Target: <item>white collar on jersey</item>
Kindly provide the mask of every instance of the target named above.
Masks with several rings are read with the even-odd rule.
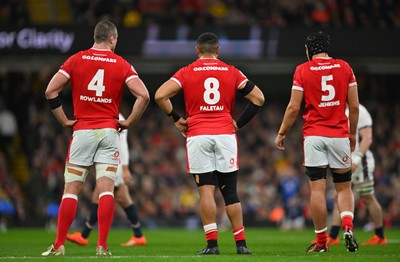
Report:
[[[90,49],[98,51],[111,51],[112,53],[112,50],[104,48],[105,49],[95,48],[91,47],[93,48],[90,48]]]

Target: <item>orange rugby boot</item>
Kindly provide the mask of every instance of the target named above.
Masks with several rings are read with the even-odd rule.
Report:
[[[147,241],[146,237],[144,236],[139,237],[139,238],[132,236],[129,240],[129,241],[125,243],[122,243],[119,245],[124,246],[142,246],[146,245]]]
[[[329,237],[327,242],[329,246],[330,245],[339,245],[340,241],[338,237],[337,238],[333,238]]]
[[[367,241],[368,242],[364,242],[360,245],[364,246],[377,245],[385,245],[387,244],[387,240],[386,236],[385,238],[381,238],[377,235],[374,235],[374,236]]]
[[[89,241],[89,239],[87,239],[83,238],[81,232],[75,232],[71,234],[67,234],[67,240],[68,240],[74,243],[81,245],[88,245]]]

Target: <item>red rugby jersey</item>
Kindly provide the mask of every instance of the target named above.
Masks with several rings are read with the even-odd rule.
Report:
[[[315,58],[310,61],[302,64],[297,67],[294,76],[292,89],[303,91],[304,95],[305,106],[303,114],[304,123],[303,128],[303,132],[304,136],[348,137],[349,133],[348,123],[348,119],[345,113],[348,89],[351,86],[357,85],[355,77],[351,68],[348,63],[342,60],[330,58]]]
[[[123,92],[124,84],[133,78],[138,76],[134,68],[127,61],[110,50],[92,48],[77,53],[68,58],[58,71],[65,75],[71,82],[74,116],[78,121],[74,126],[74,130],[104,128],[118,128],[117,121],[119,117],[119,110]]]
[[[232,118],[231,114],[234,108],[237,89],[243,82],[247,81],[247,77],[243,73],[233,66],[225,63],[218,59],[210,58],[196,59],[198,60],[187,66],[182,68],[173,75],[171,79],[177,82],[183,90],[186,112],[188,123],[187,136],[203,135],[208,134],[231,134],[235,132],[232,122]]]

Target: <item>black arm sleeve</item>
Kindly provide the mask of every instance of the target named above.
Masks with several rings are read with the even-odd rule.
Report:
[[[248,94],[254,89],[255,85],[252,81],[247,81],[247,82],[244,87],[245,88],[243,88],[237,91],[243,96],[246,96]]]
[[[249,122],[258,112],[260,108],[261,107],[254,104],[251,102],[249,102],[246,108],[242,114],[239,118],[237,122],[237,127],[240,128],[241,128]]]

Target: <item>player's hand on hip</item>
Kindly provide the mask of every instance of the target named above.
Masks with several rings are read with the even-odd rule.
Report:
[[[277,149],[282,150],[284,150],[285,149],[284,144],[285,136],[283,135],[278,134],[275,140],[275,144]]]
[[[117,130],[120,132],[124,130],[124,129],[128,129],[129,127],[129,125],[126,120],[118,120],[119,129]]]
[[[235,132],[237,132],[239,129],[237,125],[237,122],[235,120],[231,120],[233,121],[233,124]]]
[[[68,119],[63,125],[63,127],[68,128],[73,128],[73,127],[77,121],[76,119],[74,120],[70,120]]]
[[[175,124],[176,128],[180,131],[183,136],[186,137],[187,125],[187,120],[186,120],[182,118],[179,119],[179,120],[175,122]]]

